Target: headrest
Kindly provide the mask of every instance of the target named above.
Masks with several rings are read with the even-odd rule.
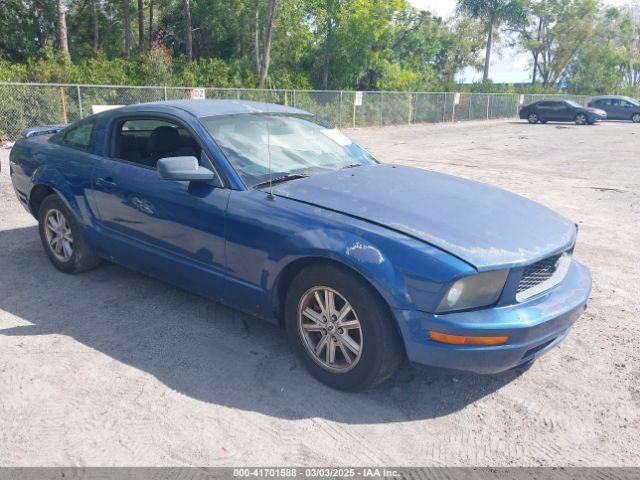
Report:
[[[178,147],[180,143],[180,137],[176,128],[168,126],[159,126],[154,129],[149,137],[148,150],[152,153],[169,151]]]

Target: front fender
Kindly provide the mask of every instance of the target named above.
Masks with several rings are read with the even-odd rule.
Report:
[[[276,275],[268,275],[267,290],[272,291],[284,272],[298,261],[309,259],[324,259],[339,263],[356,272],[368,281],[378,292],[392,309],[434,311],[446,288],[453,278],[475,273],[474,269],[464,262],[434,247],[391,230],[367,224],[367,229],[317,228],[302,231],[288,238],[283,246],[283,252],[290,252],[282,256],[273,266],[272,271]]]
[[[396,278],[395,268],[384,253],[374,244],[358,235],[343,230],[333,229],[309,229],[288,238],[282,246],[283,252],[295,252],[284,255],[273,265],[271,270],[273,274],[268,276],[266,289],[272,291],[284,272],[292,265],[299,261],[312,259],[332,261],[341,264],[366,278],[387,302],[391,304],[405,304],[410,300],[407,296],[407,291],[403,278]]]

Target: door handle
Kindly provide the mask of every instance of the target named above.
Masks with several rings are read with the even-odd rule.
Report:
[[[108,177],[104,178],[100,178],[96,179],[95,184],[95,185],[108,192],[109,191],[116,187],[116,184],[111,177]]]

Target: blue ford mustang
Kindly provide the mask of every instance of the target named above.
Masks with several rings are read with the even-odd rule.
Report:
[[[336,388],[354,390],[372,387],[392,375],[406,356],[412,363],[484,373],[500,372],[531,361],[563,340],[586,305],[591,286],[590,272],[572,257],[577,231],[573,223],[541,205],[487,185],[424,170],[382,164],[335,129],[306,112],[282,106],[247,102],[202,100],[149,103],[114,109],[84,119],[62,129],[51,127],[28,130],[10,154],[11,177],[18,198],[38,220],[42,243],[54,267],[71,274],[95,267],[103,259],[122,264],[246,312],[285,325],[291,344],[315,378]]]

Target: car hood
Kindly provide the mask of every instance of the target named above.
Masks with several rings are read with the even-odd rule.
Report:
[[[278,185],[273,190],[274,194],[328,209],[384,226],[421,240],[461,258],[480,271],[524,265],[570,247],[575,240],[576,225],[549,209],[515,194],[477,182],[415,168],[380,164],[371,166],[363,166],[309,177]]]

